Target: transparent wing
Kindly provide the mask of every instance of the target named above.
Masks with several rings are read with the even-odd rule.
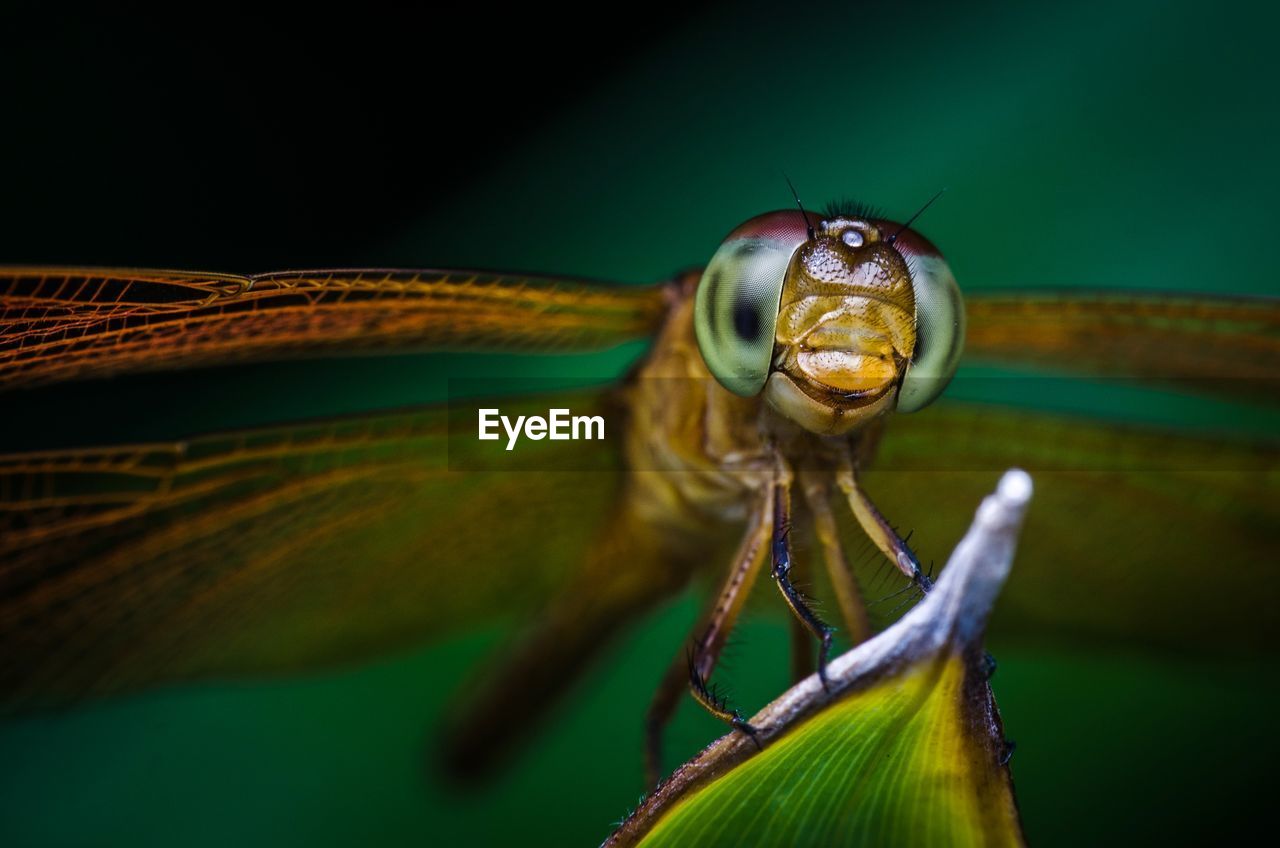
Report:
[[[1280,299],[1127,293],[1028,292],[1024,293],[966,295],[967,317],[966,356],[974,359],[1048,366],[1067,371],[1134,377],[1185,384],[1208,392],[1280,403]]]
[[[1045,641],[1082,638],[1119,646],[1148,646],[1189,650],[1273,651],[1280,628],[1270,610],[1280,595],[1280,575],[1273,565],[1280,546],[1280,443],[1251,443],[1188,436],[997,408],[944,403],[918,414],[893,419],[866,485],[884,513],[904,532],[911,531],[923,560],[941,559],[967,527],[971,505],[1007,468],[1017,466],[1031,471],[1037,488],[1019,547],[1017,563],[991,629],[994,637]]]
[[[529,442],[497,471],[458,471],[448,468],[446,411],[432,409],[195,439],[185,442],[0,456],[0,710],[34,708],[169,680],[276,672],[347,661],[420,642],[433,634],[499,617],[523,617],[546,604],[579,565],[590,538],[613,501],[617,462],[607,442]],[[561,404],[585,413],[605,408],[603,394],[574,394],[503,403],[516,415]],[[572,451],[573,472],[551,471],[564,451]]]
[[[304,271],[245,276],[164,271],[67,268],[0,268],[0,389],[129,372],[181,368],[322,353],[426,349],[511,349],[584,350],[608,347],[652,333],[665,312],[662,288],[609,286],[573,280],[461,271]]]

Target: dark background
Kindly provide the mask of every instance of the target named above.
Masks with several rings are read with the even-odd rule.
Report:
[[[507,9],[488,4],[360,4],[326,13],[315,7],[288,12],[262,5],[182,4],[163,14],[144,14],[127,4],[69,11],[32,3],[5,9],[0,21],[6,40],[0,56],[0,93],[7,118],[0,149],[3,162],[2,261],[206,268],[251,272],[293,267],[358,265],[385,256],[387,236],[432,213],[445,213],[476,176],[580,100],[673,27],[678,27],[707,3],[646,3],[621,26],[595,27],[537,4]]]

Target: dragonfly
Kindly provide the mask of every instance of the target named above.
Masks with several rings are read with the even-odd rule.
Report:
[[[293,672],[361,660],[503,614],[525,617],[527,628],[478,673],[445,733],[444,761],[461,777],[484,775],[505,761],[615,634],[704,574],[719,582],[686,643],[677,646],[644,716],[649,780],[661,773],[663,729],[686,693],[739,733],[754,729],[710,682],[753,586],[771,581],[793,623],[795,674],[822,673],[836,632],[853,644],[873,634],[872,601],[850,551],[868,540],[911,600],[932,585],[923,546],[947,550],[999,470],[1015,465],[1044,470],[999,628],[1049,638],[1131,641],[1178,650],[1261,644],[1277,633],[1269,618],[1242,616],[1223,583],[1275,590],[1271,559],[1280,541],[1279,451],[1275,442],[1147,429],[1001,407],[947,402],[945,389],[962,362],[994,362],[1149,381],[1274,405],[1274,375],[1280,371],[1280,300],[1113,292],[962,293],[942,253],[916,228],[840,204],[819,213],[797,208],[758,215],[732,230],[704,268],[647,287],[518,274],[464,271],[334,270],[241,275],[134,269],[15,267],[0,269],[0,391],[8,414],[21,414],[30,387],[290,358],[429,350],[585,353],[647,339],[648,351],[616,384],[501,400],[504,413],[562,408],[601,416],[622,434],[599,442],[532,442],[512,452],[500,469],[458,469],[449,457],[459,438],[443,405],[165,441],[15,452],[0,457],[0,706],[11,715],[183,681]],[[830,620],[800,587],[802,574],[826,581],[838,616]]]

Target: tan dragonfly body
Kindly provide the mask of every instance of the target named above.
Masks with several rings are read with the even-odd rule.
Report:
[[[758,235],[776,236],[780,225],[801,231],[784,257],[786,274],[763,300],[776,316],[716,327],[716,316],[699,316],[699,310],[738,308],[715,303],[707,288],[725,287],[732,270],[719,254],[701,276],[691,274],[669,286],[670,309],[649,355],[624,386],[626,482],[614,523],[589,558],[587,584],[607,583],[609,578],[594,572],[619,561],[614,552],[627,547],[628,570],[647,574],[650,569],[634,569],[636,540],[645,539],[656,566],[705,568],[716,526],[747,526],[720,593],[693,635],[693,646],[677,654],[649,710],[648,759],[651,782],[660,771],[660,735],[687,681],[696,699],[716,716],[749,734],[754,729],[710,689],[706,682],[764,562],[772,556],[772,577],[801,626],[822,645],[817,668],[822,674],[833,630],[818,618],[791,583],[789,541],[792,485],[799,481],[848,633],[857,642],[870,635],[865,606],[838,541],[829,495],[839,488],[865,532],[893,563],[924,590],[929,584],[914,556],[857,485],[857,466],[871,455],[885,414],[895,408],[903,378],[916,349],[916,301],[905,245],[895,248],[875,222],[836,216],[822,222],[818,237],[799,213],[763,215],[731,234],[721,251],[758,258]],[[755,394],[731,391],[708,366],[718,360],[706,337],[745,329],[748,336],[762,332],[768,325],[766,373],[757,375]],[[475,749],[503,732],[501,715],[469,711],[456,738],[459,765],[475,761]],[[543,657],[581,611],[564,611],[525,643],[525,655]],[[647,579],[643,591],[669,581]],[[510,680],[509,670],[495,679]]]
[[[973,357],[1148,380],[1273,403],[1280,360],[1280,301],[1131,293],[988,293],[961,304],[945,261],[920,236],[876,219],[835,211],[813,228],[801,212],[761,215],[732,232],[703,273],[660,286],[607,286],[571,279],[460,271],[331,270],[238,275],[126,269],[0,267],[0,388],[6,408],[38,410],[28,388],[132,374],[375,350],[587,351],[652,338],[650,353],[611,395],[625,436],[591,455],[612,472],[458,473],[447,466],[447,410],[435,407],[148,443],[10,452],[0,460],[0,710],[19,713],[176,681],[283,673],[353,661],[514,612],[534,622],[485,670],[443,733],[446,758],[457,773],[486,772],[582,672],[609,637],[702,572],[722,582],[694,633],[691,669],[682,643],[648,711],[649,765],[658,768],[660,730],[687,687],[717,716],[749,733],[749,727],[705,685],[727,636],[766,560],[812,666],[814,639],[826,649],[830,632],[792,588],[787,538],[793,494],[816,542],[798,565],[827,571],[844,635],[857,642],[870,634],[865,607],[841,546],[836,523],[849,515],[919,590],[929,585],[912,553],[864,494],[858,475],[874,455],[896,469],[1002,468],[1043,464],[1069,473],[1039,480],[1019,574],[1007,598],[1008,621],[1038,634],[1101,639],[1138,632],[1153,647],[1268,645],[1231,592],[1204,592],[1206,562],[1218,562],[1225,537],[1236,547],[1231,585],[1271,586],[1276,538],[1276,447],[957,405],[906,416],[939,396],[964,344]],[[936,499],[898,470],[875,479],[876,498],[924,539],[948,540],[992,481],[982,473],[950,477]],[[605,393],[595,390],[573,401],[603,412]]]

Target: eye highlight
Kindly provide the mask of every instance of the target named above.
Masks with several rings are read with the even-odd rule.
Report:
[[[848,229],[841,236],[843,243],[852,248],[857,248],[863,246],[865,239],[860,231],[853,229]]]

